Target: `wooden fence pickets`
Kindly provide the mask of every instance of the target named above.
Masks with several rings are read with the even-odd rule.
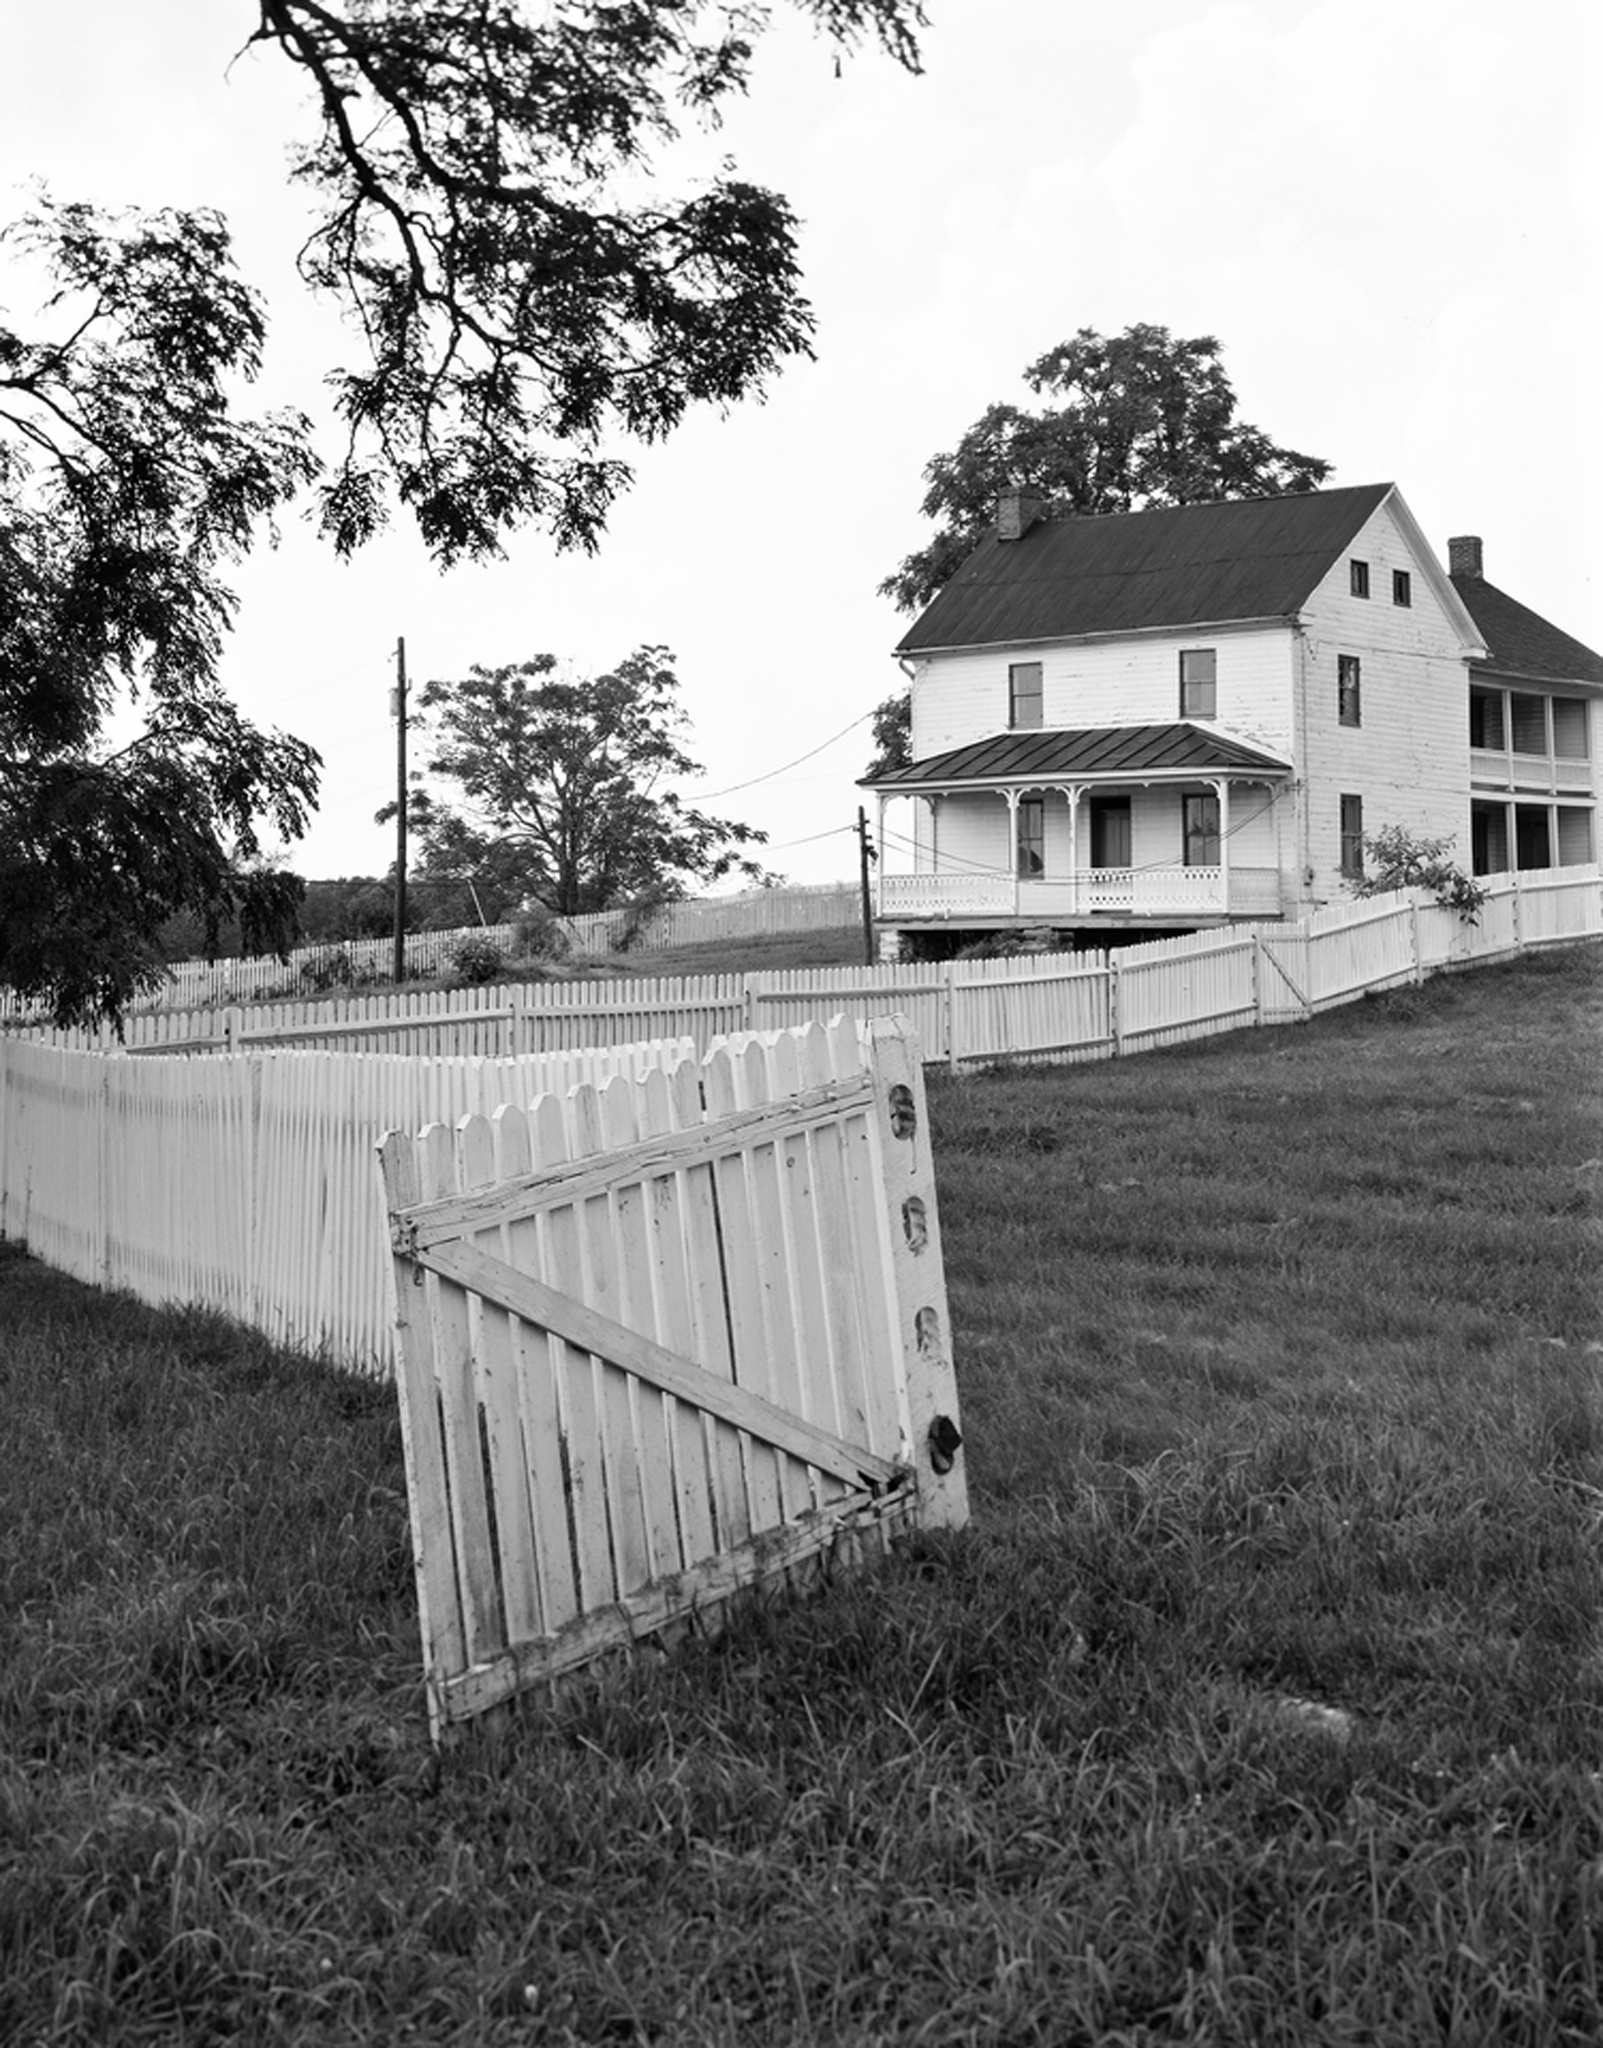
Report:
[[[398,996],[382,993],[334,1004],[259,1006],[227,1012],[129,1019],[129,1052],[332,1048],[450,1058],[579,1053],[664,1037],[691,1039],[700,1050],[732,1033],[896,1012],[910,1017],[928,1058],[957,1062],[1038,1053],[1070,1059],[1134,1052],[1246,1023],[1298,1021],[1323,1007],[1433,970],[1603,930],[1603,885],[1597,866],[1490,879],[1488,900],[1474,926],[1416,892],[1333,905],[1296,925],[1224,926],[1110,951],[1013,958],[623,982],[548,983]],[[109,1035],[28,1031],[36,1041],[113,1050]]]
[[[913,1012],[926,1060],[1091,1059],[1138,1052],[1248,1022],[1293,1023],[1366,990],[1603,931],[1603,884],[1596,867],[1497,879],[1474,925],[1419,892],[1335,906],[1300,925],[1222,928],[1115,952],[771,976],[625,985],[618,1010],[606,1012],[593,984],[562,994],[548,1013],[531,1008],[540,991],[515,990],[527,1041],[552,1017],[561,1040],[655,1019],[677,1027],[665,1041],[476,1055],[442,1050],[488,1028],[506,1045],[508,991],[482,990],[442,1025],[443,998],[356,998],[335,1025],[383,1023],[385,1029],[333,1041],[345,1051],[282,1039],[269,1052],[187,1057],[184,1017],[135,1020],[168,1033],[167,1053],[135,1058],[71,1049],[65,1034],[0,1032],[0,1230],[82,1279],[215,1308],[360,1370],[385,1370],[392,1350],[388,1303],[390,1251],[374,1208],[370,1147],[377,1130],[491,1114],[497,1105],[660,1065],[668,1076],[666,1107],[651,1097],[633,1113],[688,1128],[675,1065],[686,1053],[715,1051],[704,1081],[722,1113],[762,1103],[767,1082],[749,1050],[731,1050],[749,1019],[833,1017],[857,1000]],[[765,1141],[741,1158],[685,1167],[655,1202],[692,1215],[701,1234],[771,1232],[790,1204],[834,1231],[856,1137],[846,1122],[842,1136],[785,1153]],[[753,1327],[773,1332],[775,1371],[804,1373],[805,1359],[787,1360],[785,1331],[805,1312],[753,1252],[734,1264],[728,1304],[705,1299],[694,1276],[657,1275],[665,1303],[715,1350]],[[697,1420],[729,1516],[777,1512],[801,1484],[791,1461]],[[292,1032],[328,1028],[326,1014],[303,1005],[245,1016]],[[792,1295],[815,1287],[803,1268],[783,1278]],[[669,1408],[674,1441],[688,1435]]]
[[[390,1218],[401,1396],[434,1732],[645,1632],[700,1617],[729,1594],[865,1528],[960,1524],[967,1512],[960,1471],[934,1468],[917,1421],[957,1422],[921,1072],[904,1019],[864,1032],[851,1022],[735,1038],[708,1056],[427,1128],[416,1136],[391,1131],[380,1148]],[[923,1224],[916,1234],[892,1230],[913,1192]]]

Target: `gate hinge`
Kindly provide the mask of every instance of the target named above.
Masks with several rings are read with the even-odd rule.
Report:
[[[957,1452],[963,1440],[956,1426],[948,1416],[941,1414],[933,1419],[928,1432],[927,1441],[932,1469],[938,1475],[944,1475],[952,1470]]]

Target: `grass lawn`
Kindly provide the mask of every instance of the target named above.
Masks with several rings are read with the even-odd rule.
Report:
[[[1242,1034],[1114,1064],[932,1078],[930,1094],[975,1526],[808,1604],[755,1607],[717,1641],[527,1715],[498,1754],[471,1747],[434,1768],[423,1727],[397,1422],[388,1390],[337,1378],[208,1318],[153,1313],[0,1254],[0,2041],[26,2043],[1085,2044],[1593,2044],[1603,2037],[1603,1329],[1599,1316],[1603,948],[1562,949],[1358,1004],[1302,1028]]]

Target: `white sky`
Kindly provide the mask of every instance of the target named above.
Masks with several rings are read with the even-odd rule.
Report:
[[[787,370],[765,404],[696,417],[662,448],[643,452],[599,557],[559,556],[535,533],[514,540],[505,563],[440,575],[402,529],[345,566],[292,517],[280,548],[250,562],[223,678],[253,718],[307,738],[325,757],[321,812],[291,863],[308,876],[383,872],[393,840],[371,820],[395,781],[388,693],[400,634],[414,683],[544,651],[603,668],[646,641],[675,651],[703,778],[691,798],[766,775],[868,712],[901,681],[889,651],[905,626],[875,587],[924,538],[921,467],[996,400],[1028,400],[1019,371],[1082,325],[1112,333],[1138,320],[1220,337],[1243,416],[1286,445],[1332,460],[1340,486],[1395,479],[1442,557],[1450,533],[1482,534],[1489,579],[1592,647],[1603,649],[1603,437],[1599,425],[1602,7],[1574,0],[931,0],[922,79],[866,52],[835,77],[830,47],[787,18],[765,46],[753,94],[716,139],[745,175],[783,191],[801,216],[818,360]],[[274,337],[259,400],[326,412],[318,382],[344,338],[292,276],[308,203],[284,178],[287,138],[308,121],[287,65],[257,52],[228,67],[255,19],[251,0],[61,0],[5,7],[0,25],[0,215],[15,213],[34,178],[65,200],[218,205],[231,217],[241,270],[269,298]],[[799,882],[853,873],[856,778],[871,751],[866,723],[796,770],[708,803],[770,832],[769,865]],[[24,328],[33,310],[0,278],[0,300]]]

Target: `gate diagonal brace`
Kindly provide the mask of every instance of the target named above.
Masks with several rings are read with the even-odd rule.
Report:
[[[416,1254],[417,1270],[429,1270],[652,1386],[857,1488],[875,1489],[896,1484],[907,1468],[709,1371],[693,1359],[674,1352],[503,1261],[465,1244],[432,1244]]]

